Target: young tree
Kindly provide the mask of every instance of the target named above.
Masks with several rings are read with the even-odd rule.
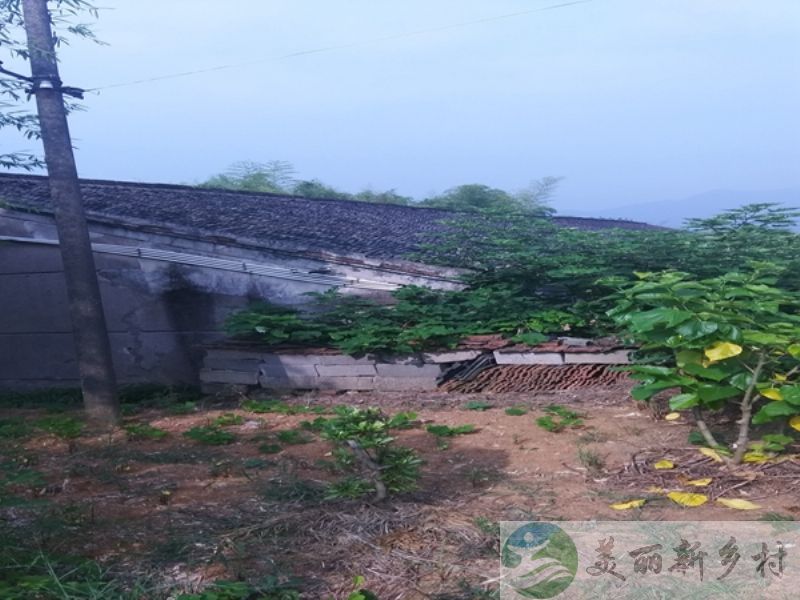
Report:
[[[800,295],[776,287],[775,269],[767,265],[748,273],[732,273],[698,281],[685,273],[669,272],[656,274],[640,273],[638,282],[621,286],[617,296],[617,305],[610,313],[620,327],[641,345],[641,352],[651,357],[651,364],[634,365],[631,370],[641,384],[631,392],[636,400],[648,401],[661,391],[674,388],[680,391],[669,400],[672,410],[692,409],[701,432],[709,446],[719,447],[720,443],[705,424],[704,412],[717,410],[732,402],[739,408],[738,430],[732,440],[733,463],[741,463],[749,448],[751,422],[761,423],[780,418],[791,418],[790,425],[800,427],[797,417],[800,411]]]

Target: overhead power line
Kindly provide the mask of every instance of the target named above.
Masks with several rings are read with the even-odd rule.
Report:
[[[564,8],[576,5],[589,3],[594,0],[575,0],[547,6],[467,21],[401,33],[375,38],[303,50],[275,56],[264,57],[240,62],[193,70],[174,73],[100,86],[86,89],[85,92],[97,92],[110,89],[180,78],[238,68],[266,62],[276,61],[350,48],[375,44],[450,30],[519,17],[535,13]]]

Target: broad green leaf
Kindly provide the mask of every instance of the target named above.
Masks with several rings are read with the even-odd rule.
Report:
[[[718,323],[712,321],[692,320],[683,323],[678,327],[676,331],[680,335],[686,340],[695,340],[706,336],[716,332],[719,327]]]
[[[788,346],[787,350],[790,355],[795,358],[800,359],[800,344],[792,344]]]
[[[699,377],[719,382],[731,375],[730,370],[724,368],[725,364],[718,367],[705,367],[700,364],[690,363],[684,366],[683,369],[686,373]]]
[[[649,310],[637,313],[631,316],[630,321],[633,328],[643,332],[650,331],[658,326],[673,327],[693,317],[691,312],[668,308],[656,308]]]
[[[739,373],[730,378],[729,383],[733,386],[742,391],[746,390],[750,385],[752,381],[752,375],[749,373]]]
[[[697,388],[697,394],[703,402],[709,403],[734,397],[741,395],[741,390],[735,387],[726,385],[700,384]]]
[[[781,387],[781,392],[784,400],[789,403],[794,405],[800,407],[800,386],[793,385],[791,386],[785,386]]]
[[[628,368],[634,373],[648,375],[664,376],[673,375],[675,372],[673,368],[660,366],[648,365],[634,365]]]
[[[704,353],[710,362],[718,362],[738,355],[742,353],[743,349],[741,346],[730,342],[717,342],[704,350]]]
[[[684,394],[679,394],[671,398],[669,402],[669,406],[671,410],[684,410],[698,405],[700,400],[697,394],[693,393],[682,393]]]
[[[703,356],[702,352],[695,350],[681,350],[675,353],[677,367],[683,368],[689,364],[695,364],[700,365],[703,361]]]
[[[743,334],[745,342],[761,346],[776,345],[784,346],[788,343],[788,339],[771,333],[748,330],[743,330]]]
[[[757,413],[753,416],[752,423],[756,425],[767,423],[779,417],[787,417],[797,415],[800,409],[786,402],[770,402],[763,405]]]

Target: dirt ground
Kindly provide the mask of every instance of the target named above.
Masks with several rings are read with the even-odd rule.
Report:
[[[380,406],[388,413],[411,409],[417,413],[418,426],[396,432],[398,443],[414,448],[425,461],[418,491],[374,505],[363,501],[325,501],[319,491],[337,476],[330,468],[332,444],[306,431],[307,443],[280,443],[275,435],[319,416],[315,414],[256,414],[240,408],[236,401],[205,400],[194,413],[178,415],[154,407],[126,417],[126,423],[147,423],[170,433],[162,440],[129,440],[123,432],[66,439],[39,431],[13,446],[1,446],[5,461],[23,461],[43,476],[35,485],[16,485],[12,491],[32,501],[44,501],[46,509],[0,508],[3,521],[54,552],[66,551],[124,568],[125,576],[155,575],[167,585],[195,589],[215,579],[254,579],[266,574],[301,578],[305,598],[346,598],[354,576],[361,576],[380,599],[422,599],[491,598],[489,581],[499,573],[496,522],[506,520],[742,520],[790,518],[800,512],[793,459],[780,466],[781,479],[770,478],[769,465],[748,465],[734,472],[704,456],[686,441],[692,427],[687,416],[669,422],[635,406],[625,386],[534,394],[311,394],[283,399],[296,406]],[[230,445],[208,446],[186,438],[182,433],[228,412],[243,416],[244,423],[224,428],[237,437]],[[701,491],[712,498],[703,506],[685,509],[664,496],[698,475],[711,477],[715,482]],[[583,414],[583,424],[552,434],[534,423],[552,403]],[[478,431],[446,439],[446,447],[424,428],[431,423],[453,426],[473,423]],[[733,510],[713,502],[719,496],[749,499],[761,507],[750,511]],[[632,499],[647,499],[643,507],[619,512],[609,505]],[[45,411],[20,409],[3,416],[36,421]],[[651,465],[664,458],[674,461],[674,470],[656,472]],[[478,399],[492,405],[484,410],[468,410],[465,405]],[[529,412],[516,416],[505,414],[509,406],[525,406]]]

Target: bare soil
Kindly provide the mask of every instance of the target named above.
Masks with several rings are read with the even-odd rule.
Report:
[[[792,459],[773,472],[763,465],[748,465],[735,472],[703,456],[686,441],[691,428],[689,416],[670,422],[639,409],[624,386],[535,394],[311,394],[284,398],[289,403],[309,406],[350,404],[382,407],[388,412],[414,410],[420,426],[396,432],[398,443],[414,448],[425,461],[418,491],[374,505],[364,501],[324,501],[319,491],[337,476],[330,467],[332,445],[312,434],[310,443],[281,445],[280,453],[264,454],[259,448],[276,442],[276,432],[294,428],[318,415],[257,414],[210,400],[199,412],[177,416],[162,410],[147,410],[126,419],[169,431],[165,440],[129,441],[123,432],[64,440],[43,432],[26,439],[11,459],[24,461],[43,474],[46,484],[15,490],[31,500],[47,500],[45,512],[16,508],[0,509],[6,525],[24,532],[49,551],[66,551],[112,564],[127,576],[154,575],[166,584],[195,589],[215,579],[256,578],[268,574],[303,578],[304,598],[346,598],[353,576],[361,575],[381,599],[479,598],[500,569],[495,524],[502,520],[748,520],[800,514],[796,487],[800,477]],[[182,436],[185,431],[231,411],[246,418],[243,424],[224,428],[237,436],[234,444],[206,446]],[[712,501],[695,508],[682,508],[651,488],[677,489],[686,477],[701,473],[721,483],[706,490]],[[582,426],[551,434],[534,423],[549,404],[559,404],[585,415]],[[475,424],[478,432],[448,438],[446,449],[423,427],[430,423],[450,425]],[[715,496],[750,499],[762,508],[739,512],[713,503]],[[610,504],[636,498],[648,499],[641,509],[617,511]],[[670,457],[677,467],[669,473],[654,471],[653,462]],[[483,400],[493,406],[482,411],[464,409],[468,401]],[[528,413],[517,417],[504,413],[508,406],[526,406]],[[33,422],[43,411],[19,410],[15,414]]]

